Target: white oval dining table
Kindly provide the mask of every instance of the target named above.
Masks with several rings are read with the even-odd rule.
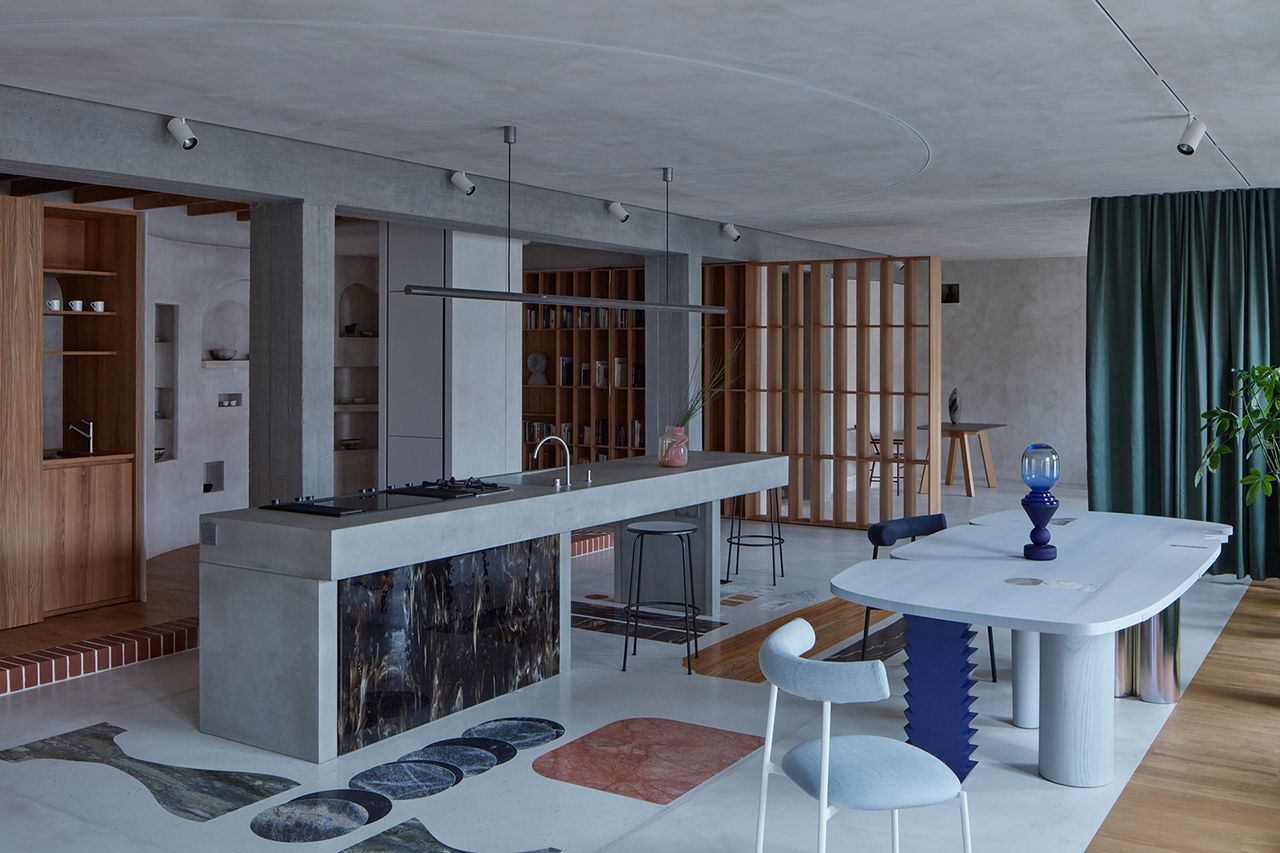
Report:
[[[1114,633],[1155,615],[1175,601],[1214,563],[1233,529],[1217,523],[1154,516],[1060,510],[1049,526],[1058,555],[1053,561],[1030,561],[1021,556],[1031,525],[1021,509],[989,514],[895,549],[890,560],[862,561],[832,579],[831,592],[847,600],[907,616],[909,739],[936,754],[963,777],[973,765],[971,744],[955,742],[973,733],[968,655],[969,624],[1002,626],[1013,631],[1013,713],[1015,725],[1039,729],[1039,773],[1045,778],[1067,786],[1094,787],[1109,784],[1114,772]],[[965,668],[962,679],[948,676],[959,666]],[[962,631],[944,631],[947,623],[961,625]]]

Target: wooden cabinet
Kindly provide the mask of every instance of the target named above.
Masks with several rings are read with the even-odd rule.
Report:
[[[43,531],[42,559],[43,607],[46,615],[134,599],[137,560],[134,539],[134,460],[130,454],[87,460],[57,460],[44,463],[42,499]]]
[[[141,457],[140,318],[140,217],[129,211],[0,196],[0,370],[3,404],[0,408],[0,630],[40,621],[45,615],[137,598],[141,589],[141,507],[139,486]],[[86,442],[66,425],[94,422],[94,456],[87,459],[50,458],[85,449]]]

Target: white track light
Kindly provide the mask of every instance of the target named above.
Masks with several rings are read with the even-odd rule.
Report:
[[[620,202],[616,201],[611,201],[608,206],[609,213],[616,218],[619,222],[624,223],[629,220],[630,214]]]
[[[477,187],[468,177],[464,171],[454,171],[450,177],[450,182],[467,196],[471,195],[476,191]]]
[[[721,227],[722,233],[735,243],[741,239],[741,235],[737,228],[731,223],[724,223]]]
[[[1190,116],[1176,149],[1181,153],[1189,156],[1195,153],[1200,142],[1205,135],[1207,129],[1204,122],[1194,116]]]
[[[190,150],[196,147],[199,141],[184,117],[173,117],[168,121],[166,126],[169,133],[181,146],[185,150]]]

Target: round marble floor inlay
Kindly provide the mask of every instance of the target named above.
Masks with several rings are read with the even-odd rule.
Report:
[[[373,823],[386,816],[392,810],[392,803],[388,798],[376,792],[348,788],[325,790],[311,793],[297,797],[295,800],[324,799],[336,799],[352,802],[364,808],[368,815],[368,822]]]
[[[509,743],[505,741],[490,737],[459,737],[448,739],[440,740],[428,745],[432,747],[457,746],[465,746],[479,748],[490,752],[496,760],[497,765],[506,763],[516,756],[517,752],[516,748]]]
[[[379,793],[393,800],[404,800],[428,797],[452,787],[462,780],[464,773],[454,766],[437,761],[402,760],[376,766],[353,776],[349,783],[352,788]]]
[[[369,819],[369,813],[360,805],[348,800],[332,798],[310,798],[296,800],[269,808],[256,816],[251,823],[251,829],[256,835],[269,840],[281,842],[313,842],[336,838],[351,832],[365,825]]]
[[[474,746],[453,744],[451,745],[432,745],[401,756],[400,761],[436,761],[458,768],[466,776],[474,776],[493,768],[498,763],[495,755],[490,751]]]
[[[564,733],[564,727],[554,721],[538,718],[511,717],[498,719],[479,724],[464,731],[463,737],[490,737],[505,741],[518,749],[524,749],[539,746],[561,737]]]

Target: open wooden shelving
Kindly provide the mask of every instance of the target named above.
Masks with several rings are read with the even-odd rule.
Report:
[[[543,435],[559,435],[569,444],[575,464],[644,455],[645,451],[644,312],[624,309],[547,305],[523,305],[523,451],[525,469],[548,468],[560,463],[558,455],[545,453],[534,463],[531,453]],[[524,275],[525,292],[568,296],[643,300],[645,295],[643,268],[606,268],[531,272]],[[546,356],[545,385],[531,384],[527,358],[534,351]]]
[[[940,442],[941,272],[937,257],[704,265],[704,301],[728,308],[726,316],[705,315],[703,322],[703,365],[710,366],[740,343],[739,355],[729,370],[727,391],[703,413],[705,449],[787,455],[790,466],[783,521],[864,529],[876,520],[940,510],[937,466],[925,466],[926,459],[938,457]],[[747,514],[760,519],[764,504],[761,494],[747,495]],[[921,477],[927,478],[927,497],[916,496]]]

